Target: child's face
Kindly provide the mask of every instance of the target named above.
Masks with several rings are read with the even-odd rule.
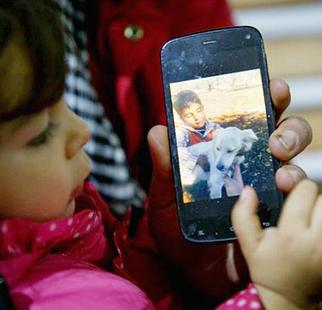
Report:
[[[83,182],[89,173],[90,166],[88,157],[81,147],[88,141],[90,134],[86,125],[72,112],[68,109],[63,100],[37,114],[31,116],[18,118],[12,121],[0,124],[0,217],[25,217],[40,221],[72,215],[75,207],[74,199],[80,192]]]
[[[204,127],[206,121],[206,117],[205,115],[203,106],[200,103],[196,102],[191,102],[193,103],[188,103],[187,107],[183,109],[181,116],[181,119],[188,125],[196,129],[198,129]]]

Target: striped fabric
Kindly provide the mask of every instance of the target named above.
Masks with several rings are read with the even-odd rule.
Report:
[[[69,69],[66,78],[65,100],[69,107],[86,122],[92,133],[92,138],[85,146],[85,150],[92,159],[92,167],[89,179],[93,183],[112,209],[119,214],[123,214],[129,206],[142,207],[145,194],[136,182],[130,178],[126,157],[121,145],[118,137],[113,130],[111,123],[104,115],[104,108],[98,100],[96,92],[90,82],[90,74],[88,66],[89,55],[86,48],[87,44],[87,39],[84,26],[85,18],[85,10],[86,0],[55,0],[57,3],[61,12],[61,18],[67,34],[67,39],[68,51],[66,55],[66,61]]]

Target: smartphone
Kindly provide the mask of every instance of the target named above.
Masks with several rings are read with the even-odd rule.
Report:
[[[274,112],[270,96],[268,72],[262,37],[257,29],[247,26],[220,29],[193,34],[173,39],[165,44],[161,51],[161,60],[172,166],[180,226],[184,238],[193,242],[228,242],[236,239],[230,217],[231,210],[246,183],[255,189],[260,199],[258,212],[263,228],[276,224],[282,202],[282,195],[277,189],[275,183],[275,172],[281,165],[271,154],[268,147],[268,139],[275,127]]]

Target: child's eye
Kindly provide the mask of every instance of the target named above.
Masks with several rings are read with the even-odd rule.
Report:
[[[57,128],[58,124],[50,122],[48,125],[48,127],[37,136],[31,140],[27,143],[27,146],[34,147],[36,147],[47,143],[54,134],[55,129]]]

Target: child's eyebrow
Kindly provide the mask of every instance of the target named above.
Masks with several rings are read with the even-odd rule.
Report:
[[[31,121],[32,117],[32,115],[25,115],[25,116],[17,118],[15,121],[14,119],[12,125],[11,129],[11,133],[13,134],[15,133],[25,126]]]

